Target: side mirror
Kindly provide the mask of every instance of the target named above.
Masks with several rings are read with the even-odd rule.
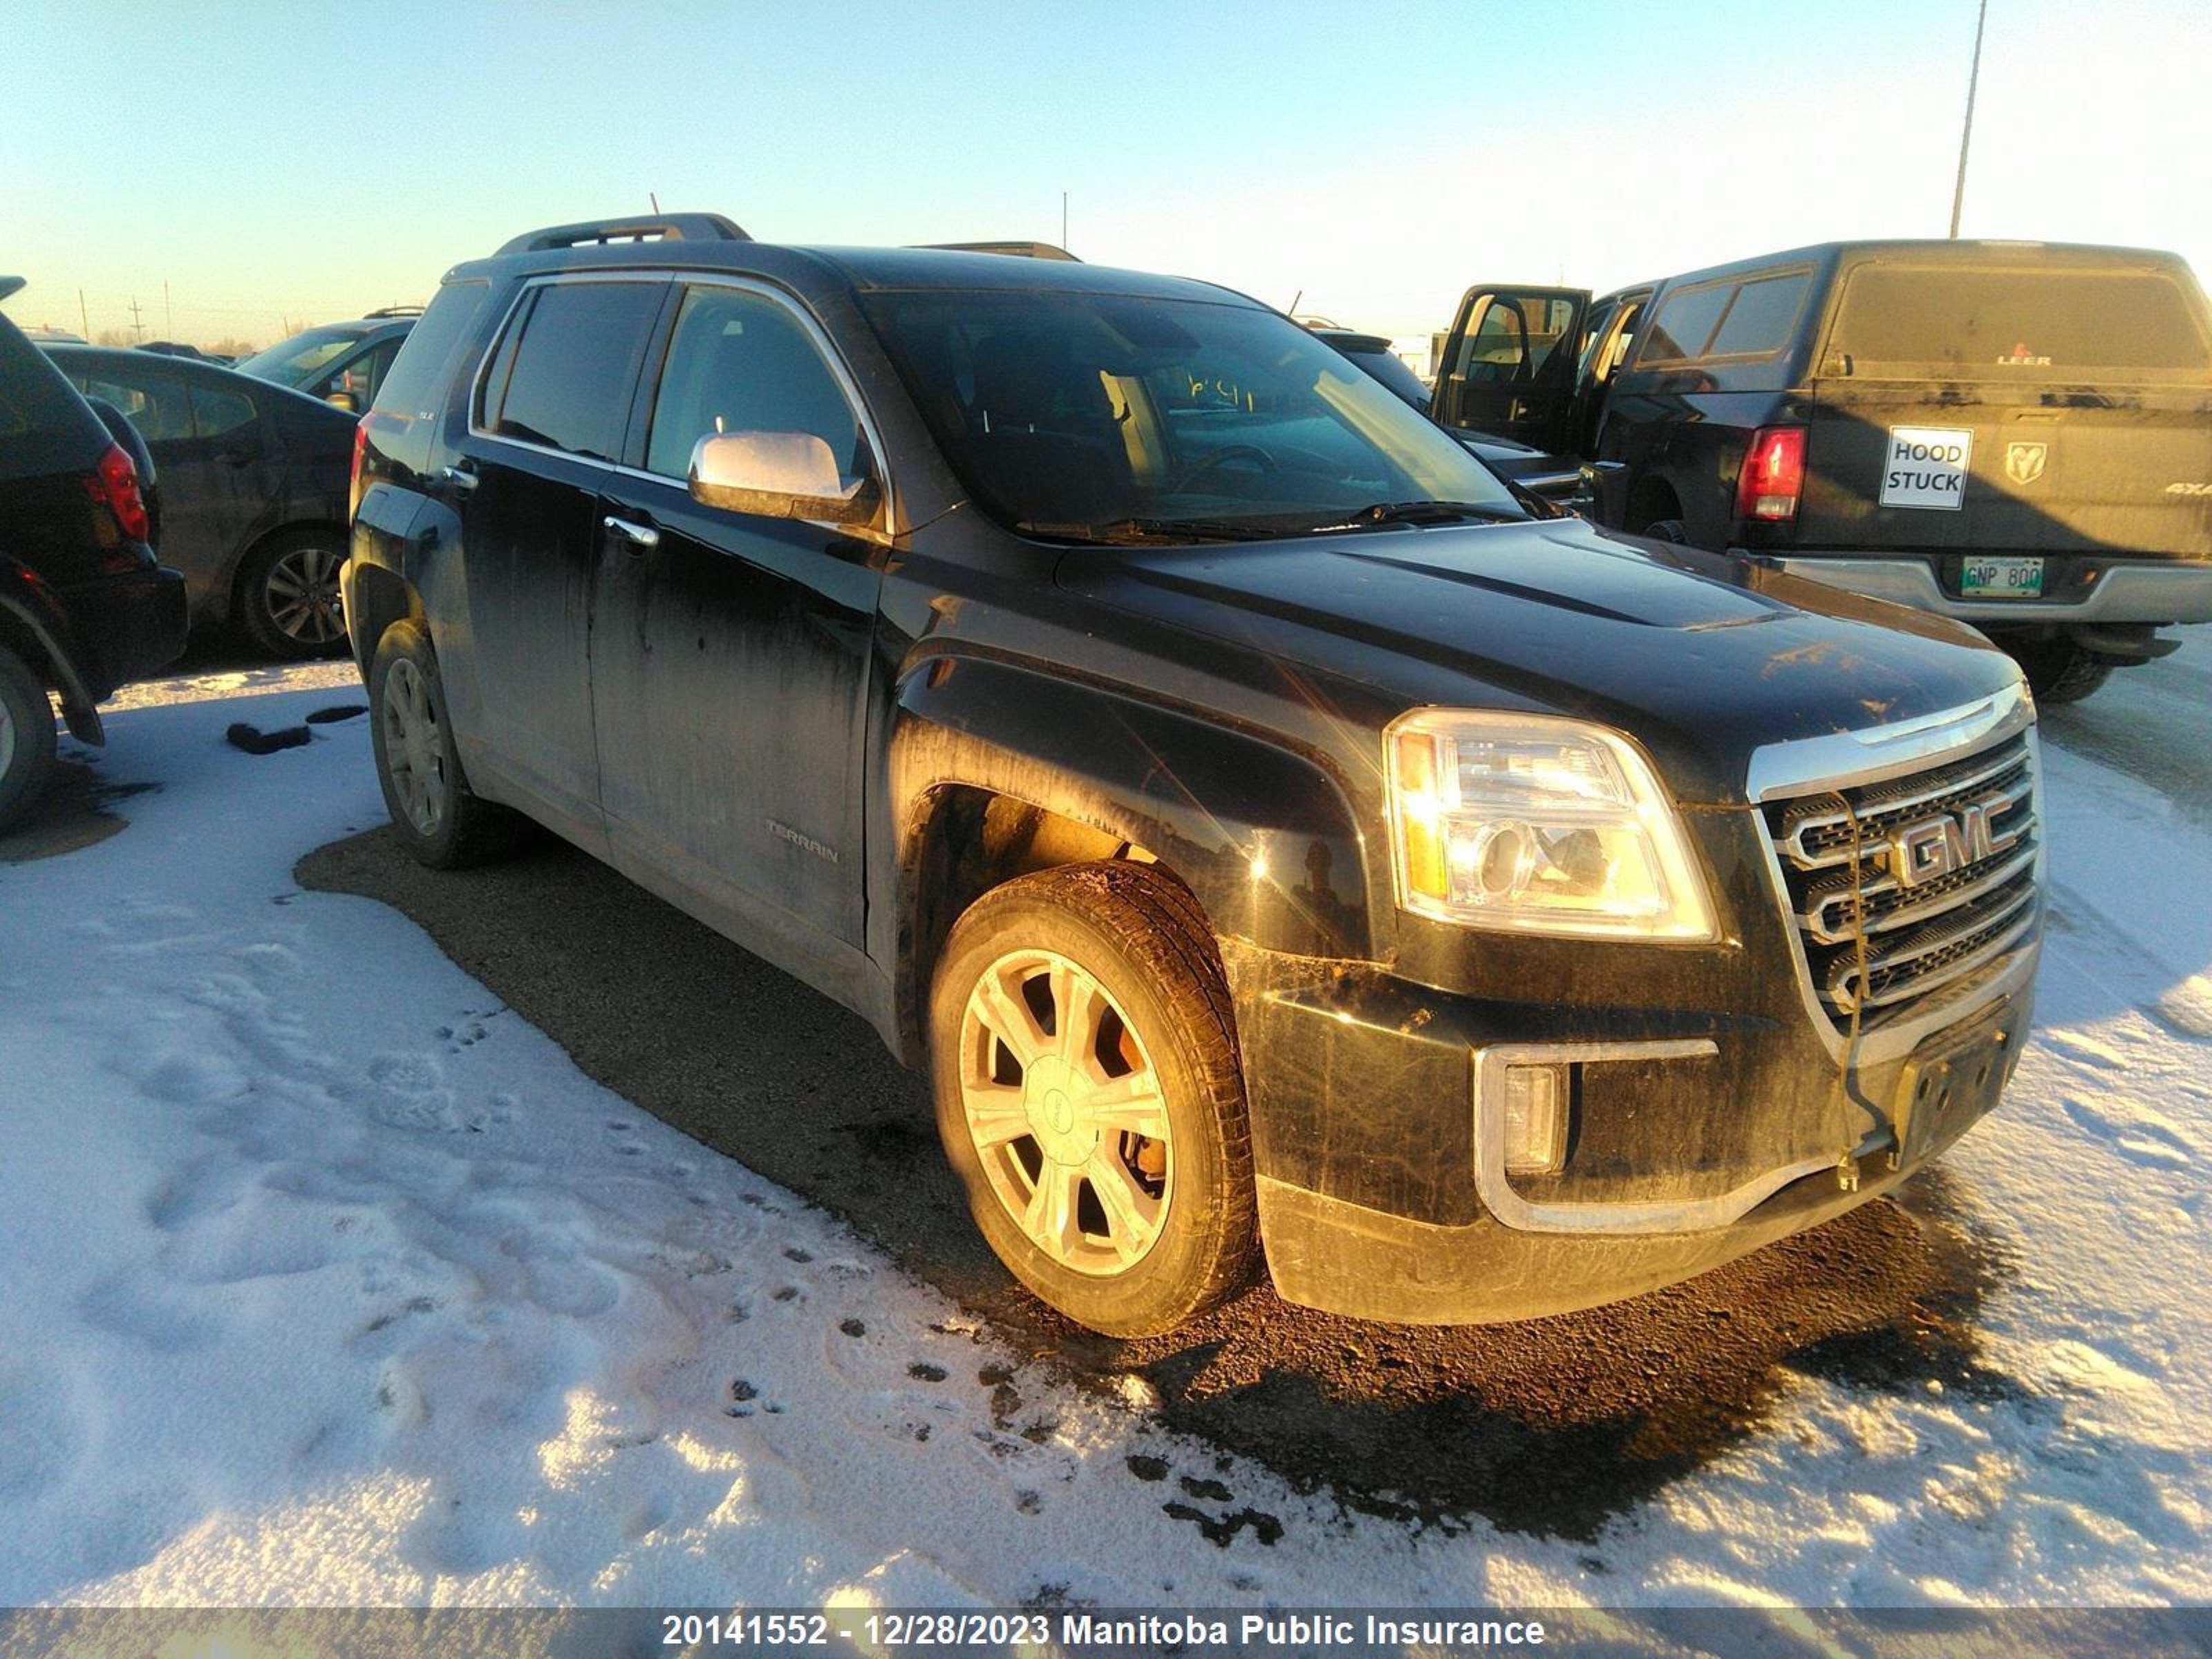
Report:
[[[692,498],[714,507],[768,517],[848,524],[864,523],[874,517],[880,494],[874,479],[864,477],[848,484],[828,444],[817,434],[791,432],[756,431],[706,434],[694,447],[688,473]]]
[[[344,390],[326,394],[324,400],[326,404],[349,413],[359,413],[358,402],[354,393]]]

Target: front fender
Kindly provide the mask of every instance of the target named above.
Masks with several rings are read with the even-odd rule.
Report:
[[[1376,950],[1365,842],[1342,785],[1321,762],[1257,734],[1237,731],[1141,698],[1031,666],[988,659],[938,657],[908,675],[892,708],[878,799],[892,805],[895,905],[871,918],[877,960],[902,964],[900,1000],[909,1017],[925,992],[913,980],[924,842],[939,793],[951,786],[975,788],[1022,800],[1144,848],[1192,888],[1220,939],[1292,956],[1368,960]]]

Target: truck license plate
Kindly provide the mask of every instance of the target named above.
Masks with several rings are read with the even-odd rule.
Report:
[[[1966,560],[1962,571],[1960,592],[1963,598],[2031,599],[2042,597],[2044,577],[2044,560],[2034,557],[1977,557]]]

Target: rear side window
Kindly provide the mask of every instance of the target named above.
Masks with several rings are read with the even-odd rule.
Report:
[[[435,412],[452,358],[489,290],[480,280],[447,283],[441,289],[401,344],[399,353],[374,395],[374,409],[409,420],[428,418]]]
[[[182,382],[166,374],[123,374],[104,367],[70,376],[85,397],[101,399],[118,408],[149,445],[190,441],[194,434],[190,399]]]
[[[618,459],[635,374],[665,289],[659,283],[571,282],[544,286],[520,323],[520,335],[510,359],[504,350],[484,393],[484,424],[495,434],[611,463]]]
[[[1678,291],[1662,299],[1645,331],[1637,360],[1638,365],[1692,360],[1705,354],[1705,347],[1735,290],[1733,284],[1723,283]]]
[[[2008,379],[2111,370],[2136,374],[2170,370],[2199,380],[2212,372],[2212,350],[2193,297],[2172,275],[2161,271],[2044,269],[1981,270],[1884,264],[1856,269],[1845,284],[1828,356],[1848,356],[1853,374],[1885,362],[1936,367]]]
[[[1749,280],[1738,287],[1711,343],[1707,355],[1719,356],[1763,355],[1780,349],[1790,341],[1810,281],[1808,274],[1800,273]]]
[[[805,325],[782,303],[744,289],[702,286],[686,291],[672,335],[652,416],[645,470],[672,478],[687,477],[690,455],[700,438],[719,431],[803,433],[823,439],[848,483],[866,471],[866,444],[854,410]]]

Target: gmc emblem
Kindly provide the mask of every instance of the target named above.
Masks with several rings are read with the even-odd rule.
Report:
[[[1998,792],[1967,803],[1954,814],[1944,814],[1900,828],[1889,837],[1886,848],[1887,866],[1901,887],[1915,888],[1992,857],[2019,842],[2019,831],[1996,832],[1993,821],[2015,804],[2008,795]]]

